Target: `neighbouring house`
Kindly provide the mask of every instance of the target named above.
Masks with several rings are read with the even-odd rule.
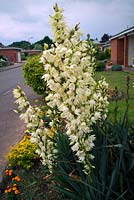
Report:
[[[9,62],[12,63],[17,63],[21,62],[21,48],[9,47],[5,48],[0,48],[0,55],[7,57]]]
[[[43,51],[41,50],[36,50],[32,49],[34,50],[24,50],[21,52],[27,55],[27,56],[38,55]]]
[[[0,41],[0,48],[4,48],[5,47]]]
[[[111,58],[112,64],[117,64],[125,66],[123,67],[133,66],[134,64],[134,26],[132,27],[127,29],[115,35],[110,38],[111,44]]]
[[[100,44],[100,48],[104,53],[106,50],[107,49],[111,49],[110,41],[108,39],[108,41],[101,43]]]
[[[105,52],[106,49],[111,49],[110,41],[109,40],[105,42],[99,42],[98,39],[95,39],[94,41],[93,39],[93,43],[101,49],[101,51]]]

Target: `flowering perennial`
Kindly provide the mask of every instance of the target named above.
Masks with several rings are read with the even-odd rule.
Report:
[[[13,169],[11,169],[11,165],[9,163],[8,167],[9,168],[5,170],[5,173],[9,181],[10,179],[11,181],[10,185],[7,185],[6,190],[5,188],[5,193],[7,197],[7,199],[9,199],[11,198],[9,197],[13,197],[11,199],[13,199],[15,198],[16,199],[14,195],[18,195],[20,193],[18,185],[18,181],[19,182],[21,181],[21,179],[18,175],[16,176],[13,171]]]
[[[48,49],[46,44],[41,59],[44,66],[45,73],[42,78],[45,82],[46,80],[49,93],[45,100],[48,108],[47,114],[49,114],[51,121],[47,128],[42,118],[43,115],[41,109],[31,106],[28,102],[22,91],[20,93],[20,88],[14,90],[14,96],[17,98],[16,103],[18,103],[21,110],[25,107],[26,111],[19,116],[27,123],[27,127],[30,131],[32,136],[31,141],[39,145],[36,152],[42,157],[43,164],[47,164],[51,172],[55,161],[57,151],[55,142],[54,141],[54,137],[60,126],[59,120],[62,119],[65,123],[65,129],[70,141],[70,145],[73,152],[75,152],[79,162],[83,164],[85,173],[89,174],[92,167],[91,161],[93,158],[91,151],[94,145],[95,135],[92,134],[92,125],[98,121],[106,118],[107,108],[108,103],[107,94],[108,85],[103,78],[97,82],[94,79],[94,74],[95,60],[94,56],[95,50],[89,38],[85,41],[81,40],[82,34],[79,29],[79,25],[75,25],[74,29],[69,29],[64,20],[63,14],[63,10],[56,5],[54,6],[55,15],[50,17],[54,39],[54,43],[51,47],[51,49]],[[58,113],[54,115],[54,111]],[[52,131],[53,127],[55,131]]]
[[[55,157],[56,151],[56,146],[53,141],[52,138],[53,127],[48,127],[50,128],[45,127],[45,123],[43,119],[43,114],[42,110],[38,107],[35,107],[31,106],[27,99],[25,94],[22,90],[20,86],[17,87],[17,88],[13,90],[14,97],[18,99],[15,102],[19,105],[17,110],[21,112],[20,117],[20,119],[24,120],[24,121],[27,125],[27,133],[28,131],[31,135],[31,142],[37,144],[38,149],[37,147],[36,153],[39,154],[42,159],[42,163],[45,165],[47,165],[51,173],[52,169],[52,168],[56,155]]]
[[[69,29],[66,24],[64,20],[63,13],[62,15],[63,9],[62,11],[56,4],[54,8],[55,12],[54,16],[51,16],[51,22],[55,45],[53,45],[51,49],[46,49],[43,53],[41,58],[41,62],[43,62],[46,73],[42,77],[47,83],[47,85],[50,90],[49,95],[46,97],[47,105],[54,109],[56,107],[60,112],[60,117],[64,119],[66,123],[66,133],[70,140],[70,144],[72,149],[76,154],[78,158],[78,161],[83,163],[85,172],[89,173],[91,168],[90,159],[94,158],[93,157],[90,152],[94,145],[95,136],[92,133],[92,125],[99,120],[107,118],[106,117],[108,100],[107,102],[107,90],[108,86],[104,79],[101,79],[98,83],[93,79],[93,75],[95,63],[95,59],[94,56],[95,50],[90,40],[82,41],[80,38],[82,34],[79,30],[79,26],[77,24],[74,29]]]

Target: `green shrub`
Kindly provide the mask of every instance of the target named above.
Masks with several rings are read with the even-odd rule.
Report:
[[[122,66],[120,65],[113,65],[112,67],[112,71],[122,71]]]
[[[28,56],[25,55],[25,53],[21,53],[21,60],[27,60]]]
[[[21,166],[26,169],[30,169],[33,166],[34,162],[35,159],[38,158],[37,154],[35,153],[36,149],[37,148],[35,144],[31,143],[30,139],[28,138],[30,137],[25,136],[24,137],[16,146],[12,147],[8,154],[7,153],[7,158],[9,162],[12,166]]]
[[[6,61],[1,58],[0,61],[0,67],[2,67],[6,66]]]
[[[96,56],[97,60],[102,60],[106,59],[105,52],[104,52],[101,50],[99,50]]]
[[[27,85],[31,86],[36,93],[39,94],[44,94],[45,96],[46,88],[46,84],[44,80],[42,78],[43,74],[45,73],[44,68],[42,63],[40,63],[40,55],[36,56],[33,56],[28,58],[27,62],[24,64],[23,69],[23,75],[25,79]]]
[[[8,61],[6,57],[2,55],[0,55],[0,67],[3,67],[8,65]]]
[[[108,47],[105,51],[105,57],[106,59],[110,59],[111,55],[111,51]]]
[[[7,61],[7,58],[5,56],[1,55],[0,54],[0,59],[2,59],[6,61]]]
[[[105,70],[105,66],[104,62],[100,61],[98,61],[96,65],[96,71],[104,71]]]

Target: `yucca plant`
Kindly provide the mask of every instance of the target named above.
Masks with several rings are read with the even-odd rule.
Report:
[[[103,195],[99,195],[98,199],[126,199],[126,200],[134,198],[134,180],[133,182],[134,174],[134,161],[133,154],[134,148],[133,144],[134,140],[133,136],[129,134],[132,130],[132,129],[128,124],[124,126],[124,122],[122,123],[112,123],[107,121],[101,129],[98,125],[93,129],[96,133],[96,147],[94,150],[94,155],[95,157],[94,162],[95,169],[93,173],[93,177],[97,178],[95,182],[97,183],[96,185],[101,191]]]
[[[125,119],[121,122],[114,122],[104,121],[103,126],[99,124],[93,126],[93,131],[96,136],[95,147],[93,151],[94,158],[93,165],[95,166],[90,177],[85,175],[82,170],[83,166],[77,162],[77,158],[71,150],[68,139],[66,135],[62,134],[58,137],[59,159],[57,167],[55,170],[55,177],[59,184],[56,188],[63,192],[67,198],[71,199],[84,200],[120,200],[118,199],[126,200],[130,200],[134,199],[134,158],[133,154],[134,150],[134,135],[131,133],[134,133],[134,126],[127,123]]]

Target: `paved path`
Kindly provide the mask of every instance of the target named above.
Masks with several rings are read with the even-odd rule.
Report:
[[[31,88],[25,85],[23,78],[19,75],[21,75],[21,64],[20,66],[16,66],[13,69],[10,65],[10,71],[7,71],[9,68],[0,72],[0,183],[2,178],[2,173],[5,167],[7,160],[6,162],[5,156],[8,152],[10,148],[20,141],[23,136],[23,135],[25,128],[24,122],[20,120],[18,114],[17,114],[13,111],[17,106],[15,105],[13,96],[12,91],[17,85],[18,80],[19,81],[22,87],[31,103],[33,103],[35,99],[42,98],[38,96],[31,90]],[[8,84],[8,80],[5,80],[5,76],[8,79],[10,79],[10,84]],[[11,74],[10,78],[9,77],[10,73]],[[16,77],[13,77],[13,73],[14,75]],[[4,85],[1,84],[3,83]]]
[[[25,62],[26,61],[20,63],[16,63],[13,65],[2,67],[0,67],[0,72],[7,71],[8,70],[17,68],[22,66]]]

